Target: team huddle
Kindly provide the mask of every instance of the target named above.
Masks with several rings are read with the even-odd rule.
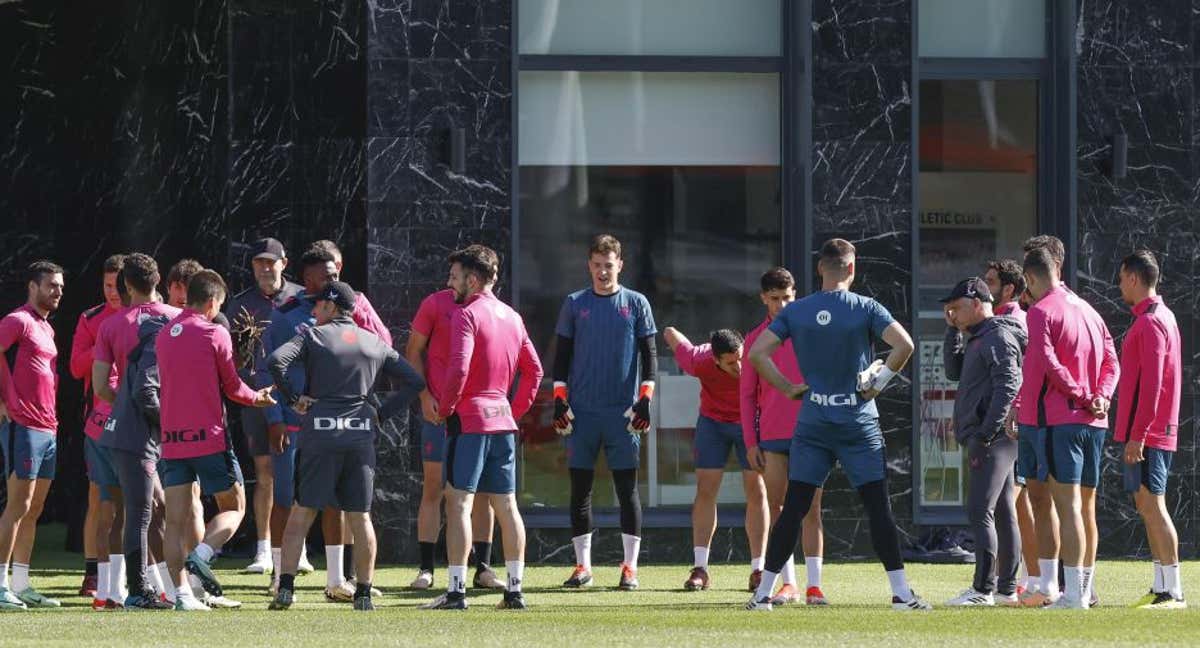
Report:
[[[373,611],[376,540],[371,517],[378,427],[419,400],[423,490],[418,519],[420,566],[411,589],[431,589],[444,503],[447,590],[421,608],[465,610],[468,565],[474,564],[474,587],[503,590],[500,609],[523,609],[525,527],[515,499],[518,422],[532,407],[544,374],[520,315],[494,295],[501,262],[493,250],[474,244],[449,255],[447,287],[421,302],[402,358],[368,299],[340,280],[342,254],[332,242],[316,241],[297,261],[300,286],[282,277],[289,260],[280,242],[263,238],[252,250],[255,284],[231,298],[222,276],[187,259],[169,270],[164,304],[157,263],[145,254],[116,255],[104,263],[104,302],[80,315],[69,366],[86,387],[85,454],[90,485],[82,594],[93,598],[93,608],[201,611],[242,605],[226,596],[210,564],[245,517],[246,494],[227,419],[227,402],[236,404],[257,477],[253,493],[257,553],[247,572],[270,574],[271,610],[286,610],[296,602],[296,575],[311,572],[304,540],[319,515],[326,544],[326,599]],[[943,300],[947,330],[943,358],[947,377],[958,382],[953,429],[969,466],[968,514],[976,546],[975,581],[948,606],[1002,605],[1085,609],[1097,604],[1094,589],[1097,540],[1095,504],[1110,407],[1119,393],[1114,440],[1123,444],[1124,482],[1144,520],[1154,561],[1153,584],[1135,607],[1186,608],[1179,576],[1178,539],[1164,500],[1178,433],[1182,354],[1179,326],[1157,292],[1160,268],[1151,252],[1137,251],[1121,263],[1120,290],[1135,316],[1119,355],[1101,316],[1060,281],[1065,249],[1054,236],[1027,241],[1024,260],[990,262],[983,276],[961,280]],[[861,497],[876,554],[884,566],[896,611],[930,610],[908,583],[888,491],[884,439],[875,400],[902,371],[915,349],[910,335],[879,302],[850,291],[857,270],[854,245],[834,238],[819,250],[820,290],[797,300],[794,278],[785,268],[771,268],[761,277],[762,322],[747,335],[721,328],[697,345],[670,325],[661,332],[680,370],[700,380],[700,410],[694,437],[693,565],[683,589],[709,589],[709,551],[717,521],[717,494],[731,452],[742,469],[749,551],[749,611],[801,601],[793,552],[804,551],[806,605],[830,605],[822,588],[822,486],[837,463]],[[642,517],[637,485],[642,438],[649,428],[658,367],[657,328],[648,298],[621,285],[622,244],[610,235],[594,237],[587,260],[592,286],[566,296],[557,321],[551,369],[554,429],[565,439],[575,565],[563,588],[592,586],[593,484],[601,451],[613,476],[624,552],[615,586],[637,590]],[[38,517],[55,474],[57,353],[50,321],[65,291],[62,267],[42,260],[29,266],[28,302],[0,320],[0,418],[9,499],[0,522],[0,610],[60,606],[34,588],[28,572]],[[491,569],[492,527],[500,523],[506,578]],[[201,495],[210,496],[216,513],[206,516]]]

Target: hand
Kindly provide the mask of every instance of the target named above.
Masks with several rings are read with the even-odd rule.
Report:
[[[0,400],[0,423],[4,423],[9,419],[9,415],[6,406],[2,400]]]
[[[267,387],[257,391],[253,406],[259,408],[264,408],[277,404],[271,393],[273,388]]]
[[[625,413],[625,417],[631,419],[626,429],[633,434],[644,433],[648,428],[650,424],[650,397],[647,395],[642,395]]]
[[[422,414],[425,420],[435,425],[441,424],[438,414],[438,404],[436,400],[428,390],[423,390],[419,396]]]
[[[877,359],[864,370],[857,374],[857,390],[861,393],[868,391],[884,366],[884,360]]]
[[[310,409],[317,401],[311,397],[306,395],[300,395],[292,406],[292,409],[301,415],[306,415]]]
[[[1132,439],[1125,443],[1124,462],[1131,465],[1139,463],[1145,459],[1144,454],[1144,440],[1140,442]]]
[[[766,467],[765,454],[758,445],[747,446],[747,458],[751,469],[761,474],[765,472]]]
[[[290,443],[287,427],[285,423],[273,423],[268,425],[268,438],[270,450],[274,454],[282,454],[284,450]]]
[[[557,396],[554,401],[554,428],[560,436],[566,436],[571,434],[573,430],[573,426],[572,422],[575,418],[569,405],[565,399]]]
[[[1107,399],[1101,396],[1094,397],[1089,405],[1089,409],[1094,416],[1099,417],[1103,417],[1107,415],[1111,402]]]
[[[787,389],[783,391],[784,395],[791,400],[800,400],[811,389],[808,385],[804,383],[798,384],[791,384]]]
[[[1018,440],[1019,434],[1017,420],[1017,412],[1015,408],[1010,408],[1003,425],[1005,432],[1010,439],[1014,440]]]

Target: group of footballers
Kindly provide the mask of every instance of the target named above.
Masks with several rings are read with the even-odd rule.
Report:
[[[83,589],[97,608],[203,610],[241,606],[225,595],[210,563],[241,523],[247,500],[226,417],[226,400],[236,404],[255,465],[256,557],[246,571],[271,574],[272,610],[287,610],[295,601],[295,578],[311,569],[304,542],[318,514],[326,544],[327,598],[372,611],[376,538],[371,520],[378,427],[419,399],[424,480],[417,526],[421,563],[411,589],[430,590],[444,502],[448,577],[445,593],[421,607],[465,610],[468,564],[475,564],[474,587],[504,590],[501,609],[523,609],[525,530],[515,497],[518,421],[531,409],[543,377],[542,364],[520,316],[493,293],[501,265],[495,251],[475,244],[449,255],[447,288],[425,298],[414,318],[403,359],[367,298],[340,280],[342,254],[332,242],[318,240],[298,259],[300,286],[283,279],[289,260],[280,242],[267,238],[252,249],[255,284],[230,299],[221,275],[185,259],[168,272],[165,304],[155,259],[140,253],[112,257],[104,264],[104,302],[80,316],[69,365],[90,394],[85,429],[90,495],[85,532],[87,569]],[[1174,318],[1156,292],[1160,272],[1152,254],[1138,251],[1121,264],[1121,293],[1136,317],[1119,359],[1100,315],[1061,283],[1062,241],[1043,235],[1027,241],[1024,262],[992,262],[984,276],[963,281],[945,301],[958,374],[977,414],[956,419],[956,435],[971,448],[972,487],[982,493],[970,516],[985,553],[972,588],[949,604],[1087,607],[1094,603],[1095,501],[1110,403],[1121,392],[1115,441],[1124,443],[1125,481],[1146,524],[1154,561],[1154,581],[1141,607],[1183,607],[1176,535],[1163,497],[1178,430],[1181,343]],[[801,600],[792,554],[799,543],[805,557],[807,605],[829,605],[822,589],[821,486],[837,462],[863,500],[875,552],[884,564],[895,610],[930,610],[908,583],[888,491],[884,443],[875,399],[903,369],[915,348],[909,335],[880,303],[851,291],[856,271],[855,248],[847,240],[831,239],[819,251],[820,290],[798,300],[791,273],[772,267],[760,279],[765,319],[747,335],[721,328],[697,346],[672,326],[661,331],[680,369],[700,381],[700,411],[695,434],[694,562],[683,589],[707,590],[709,549],[716,524],[716,497],[731,450],[743,470],[753,611]],[[624,552],[616,587],[636,590],[641,536],[637,475],[642,437],[650,427],[657,370],[656,325],[647,297],[621,285],[622,252],[619,240],[602,234],[591,241],[587,262],[592,285],[567,296],[559,313],[552,369],[553,426],[566,442],[575,566],[564,588],[592,586],[592,491],[601,450],[614,480]],[[55,472],[57,354],[50,322],[65,289],[62,267],[43,260],[30,265],[27,303],[0,320],[0,410],[8,501],[0,522],[0,610],[60,606],[33,587],[28,574],[37,520]],[[1021,331],[998,339],[1016,354],[978,353],[983,334],[1014,327]],[[507,577],[501,580],[491,566],[491,528],[499,522]],[[212,496],[215,513],[206,517],[200,495]],[[388,377],[386,403],[373,392]],[[1003,520],[1021,531],[997,534]],[[890,349],[877,361],[876,342]]]

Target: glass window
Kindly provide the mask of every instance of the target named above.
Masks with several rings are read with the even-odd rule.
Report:
[[[745,331],[759,323],[763,308],[756,293],[760,273],[780,261],[779,79],[775,74],[521,72],[519,83],[519,195],[518,290],[521,312],[543,359],[554,358],[554,326],[565,295],[591,285],[586,266],[590,237],[607,231],[622,241],[625,264],[620,283],[648,296],[659,330],[672,325],[697,342],[706,341],[709,330],[730,326]],[[698,381],[681,375],[660,337],[660,379],[652,428],[643,445],[642,493],[648,505],[689,505],[694,494],[692,436],[698,409]],[[522,445],[520,495],[525,506],[567,506],[568,493],[562,482],[566,471],[563,447],[551,427],[548,404],[534,429],[528,429]],[[731,465],[732,476],[722,491],[722,501],[742,502],[739,469]],[[597,472],[596,505],[614,504],[607,474]]]
[[[1046,20],[1047,14],[1045,0],[918,0],[918,48],[920,57],[1025,58],[1041,58],[1046,56]]]
[[[519,54],[607,55],[779,56],[781,51],[780,0],[577,0],[518,0]]]
[[[966,493],[965,452],[953,439],[952,410],[956,384],[946,380],[941,357],[946,326],[939,301],[959,279],[984,275],[986,260],[1002,258],[1020,259],[1022,242],[1036,232],[1037,214],[1038,81],[1030,80],[927,80],[921,82],[919,185],[920,212],[918,345],[920,356],[920,472],[918,486],[921,507],[962,507]]]

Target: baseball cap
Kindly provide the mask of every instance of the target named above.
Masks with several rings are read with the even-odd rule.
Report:
[[[278,260],[286,258],[285,250],[281,242],[276,239],[268,237],[260,239],[253,244],[252,249],[252,259],[265,258],[273,260]]]
[[[963,280],[956,284],[949,295],[939,300],[942,303],[947,303],[954,300],[965,297],[977,299],[981,301],[990,303],[993,302],[993,298],[985,281],[978,277],[972,277]]]
[[[315,296],[315,301],[331,301],[337,306],[343,310],[353,310],[355,303],[355,294],[351,286],[344,282],[336,281],[330,283],[325,289]]]

